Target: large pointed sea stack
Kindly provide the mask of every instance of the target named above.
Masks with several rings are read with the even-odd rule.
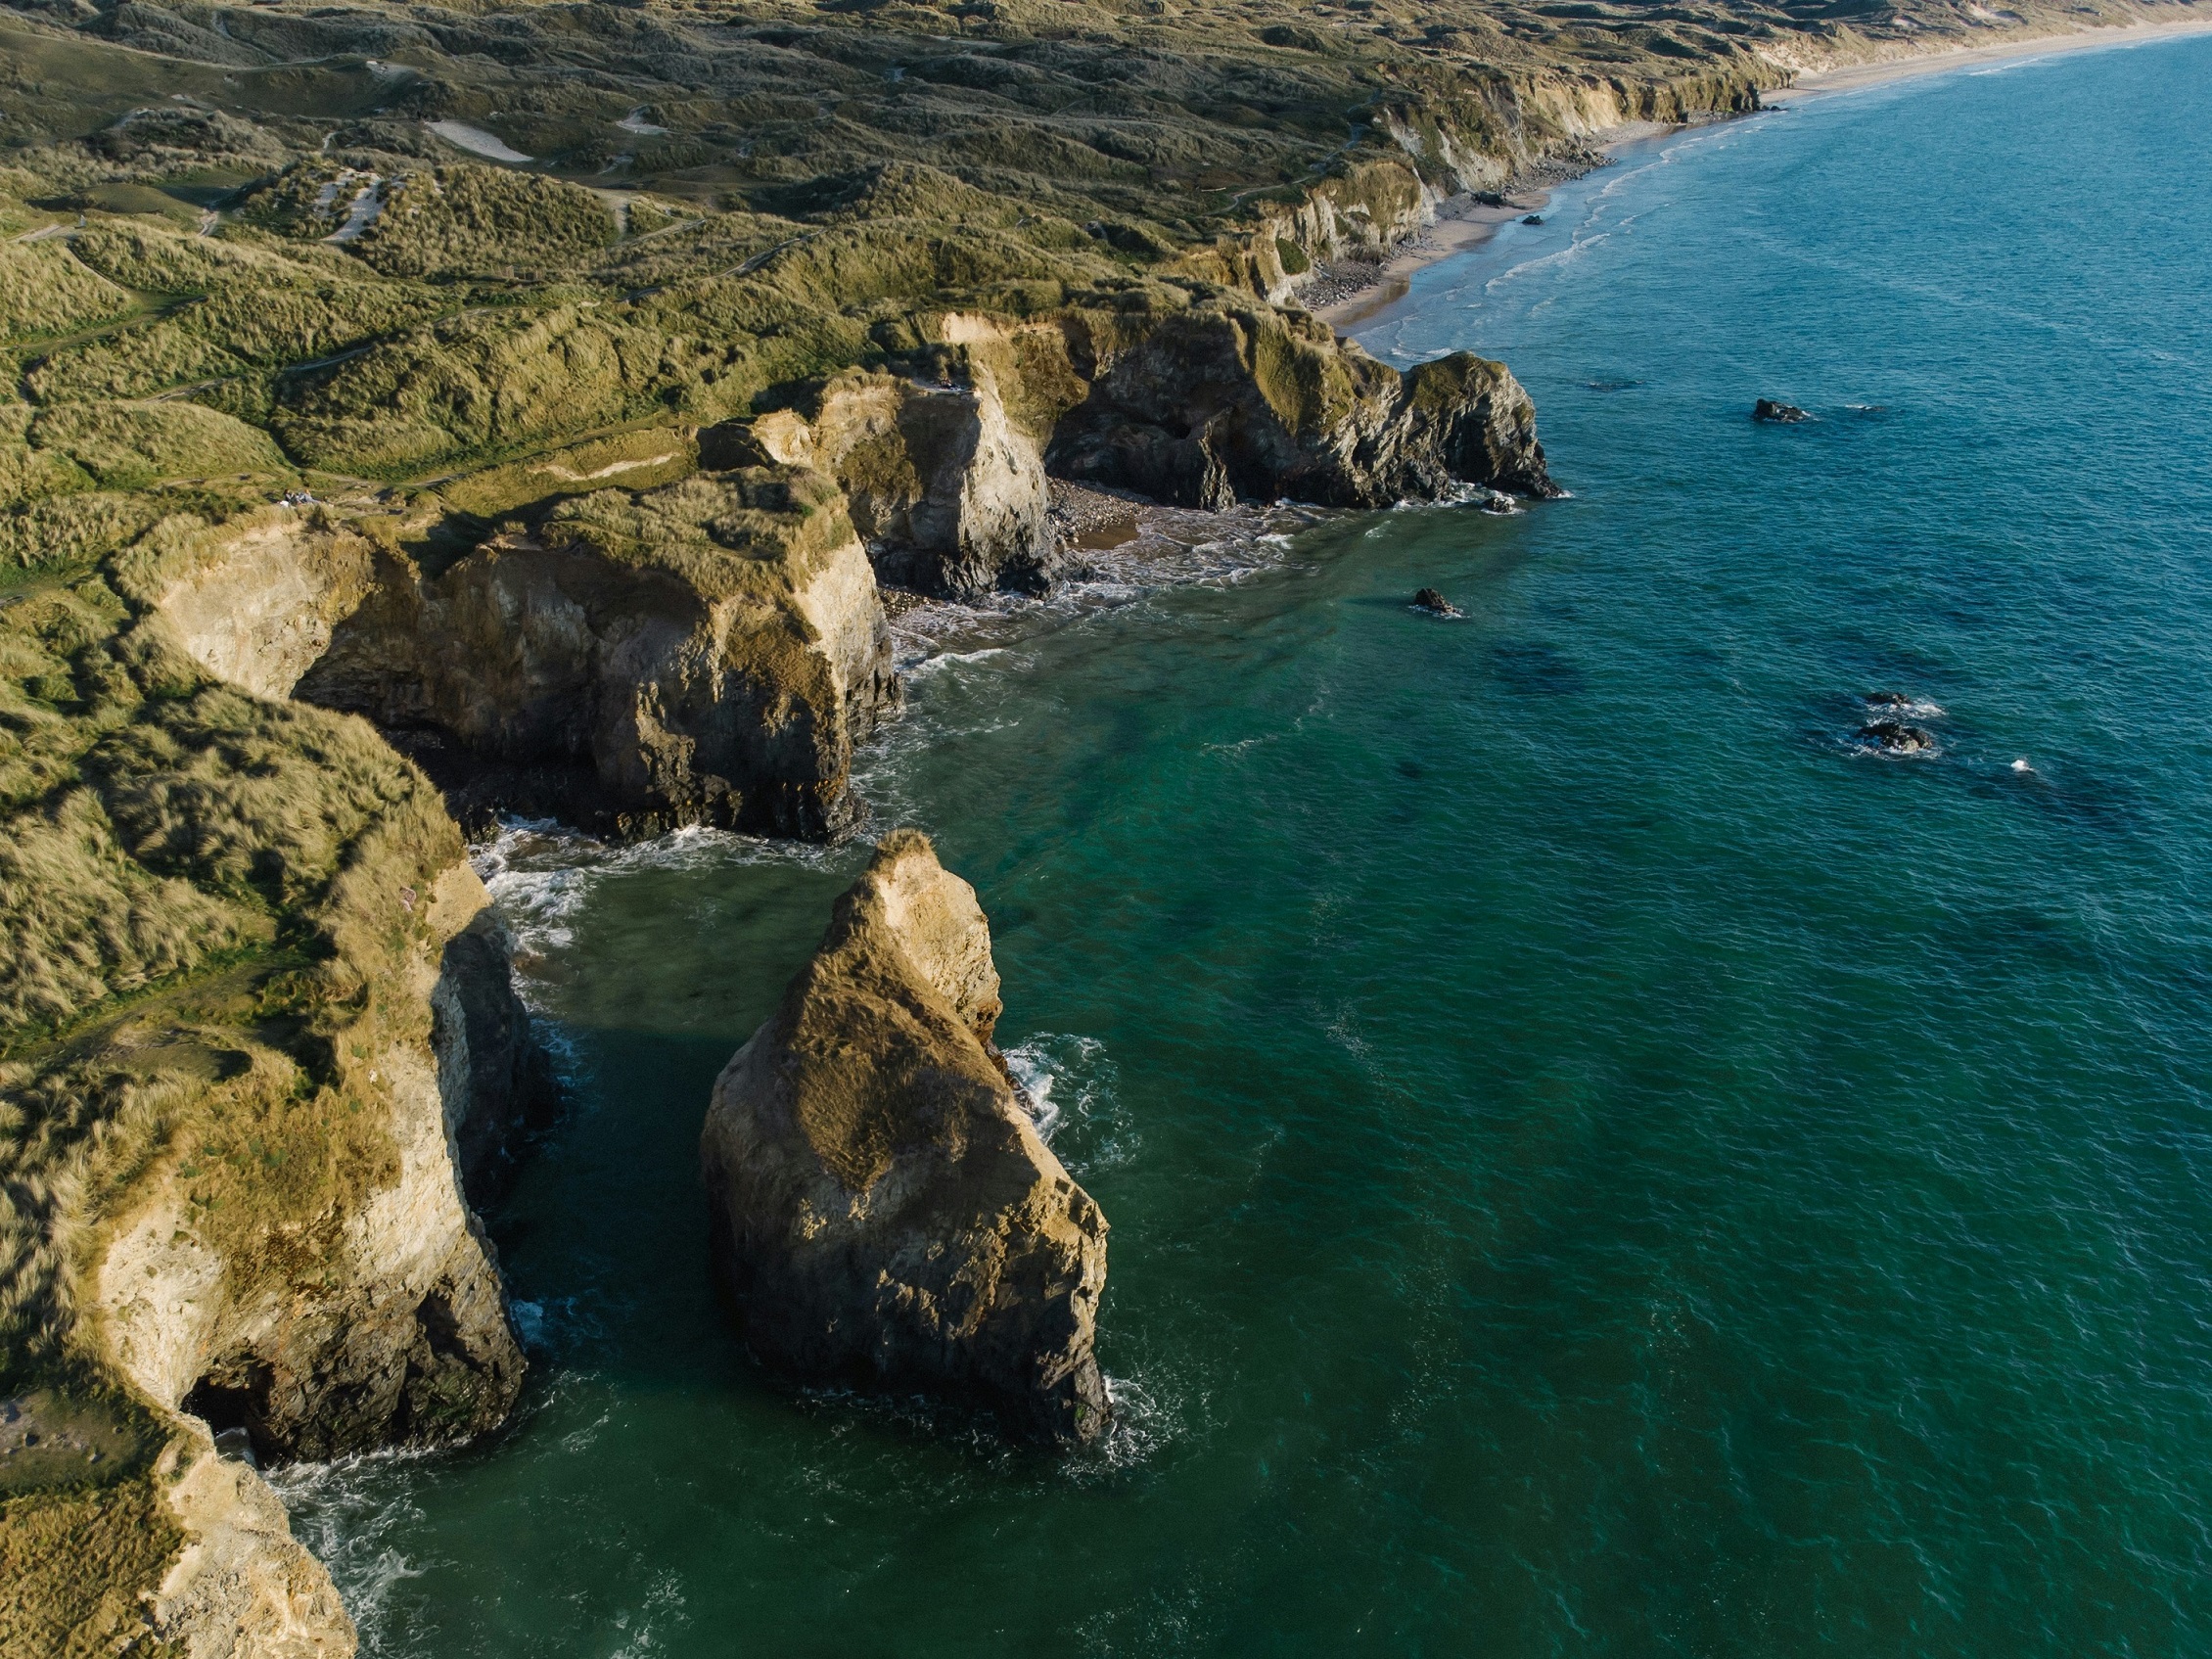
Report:
[[[943,868],[924,835],[900,830],[885,838],[864,875],[839,901],[822,944],[765,1022],[718,1078],[701,1141],[717,1263],[753,1352],[770,1365],[802,1378],[932,1392],[989,1406],[1018,1432],[1050,1441],[1085,1441],[1104,1428],[1108,1403],[1091,1345],[1106,1267],[1106,1220],[1037,1135],[990,1038],[1002,1006],[986,919],[971,886]]]

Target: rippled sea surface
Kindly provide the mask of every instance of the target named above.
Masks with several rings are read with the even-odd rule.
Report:
[[[2177,1655],[2212,1651],[2212,39],[1901,83],[1678,137],[1560,192],[1547,220],[1428,273],[1365,341],[1402,362],[1467,345],[1509,359],[1533,391],[1568,500],[1503,519],[1446,509],[1329,520],[1238,578],[1033,622],[917,671],[910,714],[868,761],[880,820],[918,822],[984,896],[1007,987],[1002,1037],[1045,1095],[1058,1149],[1114,1223],[1100,1351],[1124,1412],[1106,1446],[1069,1458],[1007,1450],[917,1407],[789,1394],[749,1371],[711,1296],[694,1141],[714,1073],[769,1006],[863,857],[694,835],[617,854],[518,831],[490,858],[576,1098],[493,1224],[536,1359],[526,1409],[492,1446],[286,1474],[300,1533],[332,1560],[375,1655],[1680,1654]],[[1909,699],[1933,751],[1888,759],[1852,741],[1878,692]],[[1760,394],[1805,406],[1804,426],[1753,425]],[[1410,612],[1418,585],[1443,588],[1464,621]]]

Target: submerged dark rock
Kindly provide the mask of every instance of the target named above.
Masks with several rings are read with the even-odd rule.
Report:
[[[1541,225],[1545,222],[1542,214],[1532,212],[1524,216],[1522,223],[1530,225]]]
[[[1762,397],[1755,404],[1753,418],[1758,421],[1778,424],[1795,424],[1809,421],[1813,418],[1803,409],[1791,404]]]
[[[800,1379],[934,1393],[989,1407],[1018,1435],[1053,1442],[1088,1441],[1104,1428],[1110,1407],[1093,1351],[1094,1321],[1106,1271],[1106,1219],[1038,1136],[991,1039],[1001,1005],[987,922],[970,885],[942,868],[926,837],[904,830],[886,837],[864,875],[839,901],[820,948],[717,1081],[701,1140],[716,1266],[756,1357]]]
[[[1423,587],[1413,595],[1412,608],[1444,617],[1459,618],[1464,614],[1434,587]]]
[[[1886,753],[1908,754],[1923,752],[1933,748],[1935,739],[1927,729],[1887,717],[1872,720],[1861,726],[1855,734],[1858,740]]]

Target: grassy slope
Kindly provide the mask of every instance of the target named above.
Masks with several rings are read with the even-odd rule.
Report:
[[[457,836],[426,782],[358,722],[209,685],[147,608],[162,569],[216,524],[303,482],[346,502],[380,483],[434,484],[484,521],[614,461],[652,459],[658,484],[695,463],[685,426],[745,414],[804,377],[925,349],[928,316],[955,303],[1018,316],[1080,306],[1099,317],[1197,302],[1269,259],[1295,270],[1331,251],[1275,238],[1310,191],[1381,216],[1453,185],[1452,157],[1515,167],[1574,147],[1577,107],[1662,116],[1731,107],[1792,61],[1976,41],[1993,32],[1942,1],[1524,5],[1496,0],[1092,4],[1087,0],[406,7],[133,5],[87,15],[0,11],[0,1394],[43,1386],[78,1410],[121,1412],[73,1320],[71,1283],[123,1196],[146,1179],[181,1182],[204,1228],[257,1272],[299,1267],[267,1242],[289,1226],[293,1253],[390,1160],[347,1054],[428,1012],[385,993],[420,926],[390,899],[457,855]],[[0,1495],[0,1650],[108,1651],[175,1546],[144,1457],[109,1457]],[[527,169],[480,166],[425,125],[462,120],[539,160]],[[653,528],[610,519],[610,496],[564,514],[562,531],[625,545]],[[2022,3],[2031,26],[2133,20],[2158,7]],[[331,243],[368,190],[379,209],[356,240]]]

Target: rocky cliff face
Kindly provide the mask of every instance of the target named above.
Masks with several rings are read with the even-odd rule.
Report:
[[[157,1589],[146,1615],[153,1639],[187,1659],[351,1659],[357,1649],[357,1635],[323,1566],[292,1537],[283,1504],[253,1468],[238,1459],[218,1455],[206,1431],[190,1423],[165,1452],[158,1474],[186,1542]]]
[[[1046,519],[1048,503],[1044,470],[1034,438],[1011,422],[994,373],[982,363],[968,363],[962,381],[851,371],[807,391],[798,405],[753,422],[755,439],[777,462],[816,467],[834,476],[847,494],[853,524],[869,548],[876,570],[887,582],[920,592],[968,600],[998,588],[1035,592],[1048,588],[1054,573],[1055,543]]]
[[[208,1146],[168,1159],[137,1186],[137,1203],[114,1219],[90,1280],[88,1312],[104,1355],[148,1400],[191,1413],[218,1431],[243,1427],[261,1459],[324,1458],[394,1444],[433,1444],[468,1438],[504,1420],[525,1373],[491,1249],[461,1188],[457,1143],[490,1146],[504,1136],[530,1076],[527,1022],[506,987],[506,964],[481,885],[465,863],[454,863],[417,902],[444,947],[416,961],[411,984],[385,988],[432,1012],[425,1026],[396,1025],[353,1060],[357,1086],[380,1116],[385,1167],[319,1214],[265,1225],[213,1225],[194,1191],[197,1160],[227,1153]]]
[[[1543,498],[1560,493],[1548,477],[1529,396],[1502,365],[1460,352],[1401,375],[1307,315],[1252,303],[1187,307],[1137,330],[1116,315],[1080,314],[1070,332],[1074,366],[1088,384],[1088,393],[1058,424],[1047,459],[1055,472],[1082,481],[1132,489],[1179,505],[1220,509],[1241,498],[1293,498],[1332,506],[1366,507],[1446,496],[1462,482]]]
[[[770,1365],[804,1378],[931,1390],[989,1406],[1019,1432],[1049,1440],[1085,1440],[1103,1429],[1109,1405],[1091,1346],[1105,1272],[1105,1218],[1037,1136],[990,1039],[1000,1005],[987,924],[971,887],[943,869],[925,837],[902,831],[886,838],[862,879],[840,900],[824,942],[769,1018],[718,1079],[701,1141],[717,1262],[753,1351]]]
[[[1027,323],[953,312],[919,319],[919,343],[893,358],[901,373],[850,371],[805,387],[791,405],[722,429],[707,449],[821,469],[837,480],[882,579],[916,591],[970,600],[993,589],[1044,591],[1067,563],[1047,523],[1046,472],[1191,507],[1221,510],[1241,499],[1292,499],[1357,508],[1446,497],[1472,484],[1539,498],[1554,496],[1529,397],[1503,365],[1461,352],[1401,374],[1305,313],[1216,291],[1134,285],[1119,292],[1082,295],[1068,307]]]
[[[394,551],[384,554],[373,595],[335,628],[329,648],[298,685],[302,698],[365,714],[407,746],[463,807],[549,811],[588,826],[639,836],[698,822],[817,838],[845,829],[858,811],[848,781],[854,747],[898,700],[885,620],[868,563],[834,488],[816,475],[787,469],[698,475],[649,492],[607,490],[559,502],[529,532],[494,538],[436,575]]]
[[[288,698],[303,674],[328,651],[334,626],[359,607],[374,585],[374,544],[320,514],[273,508],[221,535],[199,536],[187,556],[169,560],[151,598],[176,628],[188,652],[213,676],[270,699]]]

